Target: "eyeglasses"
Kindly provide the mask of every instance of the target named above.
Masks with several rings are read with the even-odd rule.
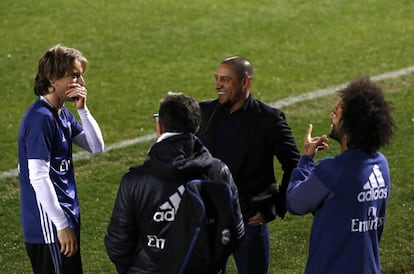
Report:
[[[157,113],[155,114],[153,114],[153,118],[156,120],[160,119],[159,118],[159,114]]]

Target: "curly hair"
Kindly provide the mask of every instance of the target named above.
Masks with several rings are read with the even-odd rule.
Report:
[[[338,93],[343,102],[342,121],[342,131],[347,133],[349,137],[348,144],[348,148],[358,148],[369,152],[373,152],[384,146],[389,145],[396,130],[396,124],[391,114],[393,107],[391,102],[386,101],[382,89],[367,77],[363,77],[351,81],[347,87]]]
[[[64,77],[66,73],[71,71],[74,66],[75,60],[79,60],[82,66],[84,73],[88,66],[88,60],[83,56],[81,52],[73,48],[68,48],[59,44],[46,51],[39,61],[37,75],[36,73],[34,84],[34,93],[39,96],[44,95],[48,93],[48,89],[51,85],[49,80],[54,78],[58,79]]]

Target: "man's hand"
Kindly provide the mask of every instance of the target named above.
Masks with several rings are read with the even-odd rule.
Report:
[[[79,109],[84,108],[86,104],[87,90],[85,87],[77,83],[71,83],[70,85],[69,83],[68,89],[66,92],[66,96],[76,103],[75,104],[75,105],[77,109]]]
[[[318,150],[327,150],[329,147],[327,143],[329,141],[326,135],[324,135],[320,137],[311,137],[312,129],[313,128],[312,124],[309,124],[304,140],[304,150],[303,154],[309,156],[313,158]]]
[[[61,246],[60,252],[64,255],[68,257],[70,257],[74,255],[78,252],[78,244],[77,239],[73,230],[69,227],[69,226],[65,228],[57,231],[59,242]]]
[[[256,215],[251,217],[250,219],[249,217],[248,223],[249,225],[256,226],[261,225],[267,222],[263,219],[263,218],[260,212],[256,212],[258,213]]]

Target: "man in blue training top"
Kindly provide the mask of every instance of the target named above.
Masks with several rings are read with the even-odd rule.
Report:
[[[88,109],[86,103],[88,94],[83,76],[88,66],[88,61],[77,49],[56,45],[45,52],[39,61],[38,68],[34,83],[34,92],[37,97],[35,101],[28,109],[21,122],[18,139],[18,165],[20,185],[21,207],[21,219],[26,250],[31,262],[34,273],[63,273],[78,274],[82,273],[82,265],[80,251],[80,211],[72,158],[72,147],[73,143],[92,153],[98,153],[104,151],[104,143],[100,127]],[[75,117],[65,106],[65,102],[73,102],[80,118],[80,123]]]
[[[339,92],[340,98],[336,104],[335,109],[330,115],[331,127],[329,137],[339,142],[342,152],[339,156],[325,158],[315,164],[313,159],[317,151],[327,149],[328,138],[324,136],[318,137],[311,137],[312,125],[309,126],[304,142],[304,151],[298,166],[292,173],[287,192],[287,208],[290,213],[298,215],[313,213],[314,219],[310,239],[309,254],[305,273],[380,273],[379,244],[384,227],[386,207],[390,192],[390,174],[387,160],[377,149],[389,144],[396,128],[395,123],[391,115],[391,104],[385,100],[382,90],[368,78],[361,78],[353,81],[344,89]]]

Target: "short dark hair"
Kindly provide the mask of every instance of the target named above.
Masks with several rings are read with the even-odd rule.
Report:
[[[250,61],[245,58],[237,56],[233,56],[225,59],[219,64],[224,64],[229,65],[233,68],[234,72],[242,79],[247,76],[251,78],[253,78],[253,68],[250,62]]]
[[[45,52],[39,61],[37,73],[35,77],[34,88],[34,93],[39,96],[44,95],[48,93],[48,89],[51,85],[49,81],[50,78],[54,78],[58,79],[64,77],[66,73],[71,71],[74,67],[75,61],[79,60],[82,66],[84,73],[88,66],[88,60],[83,56],[81,52],[73,48],[69,48],[58,44]]]
[[[174,132],[191,133],[195,134],[198,130],[200,125],[201,118],[201,114],[199,104],[191,97],[181,92],[171,92],[170,90],[160,102],[159,111],[159,118],[164,128],[164,132]]]
[[[396,124],[391,114],[392,110],[392,104],[385,100],[384,94],[381,88],[367,77],[363,77],[351,81],[345,89],[339,91],[339,95],[343,102],[342,121],[342,130],[349,135],[348,147],[353,148],[359,148],[366,151],[371,152],[378,150],[379,148],[390,144],[392,138],[396,130]]]

